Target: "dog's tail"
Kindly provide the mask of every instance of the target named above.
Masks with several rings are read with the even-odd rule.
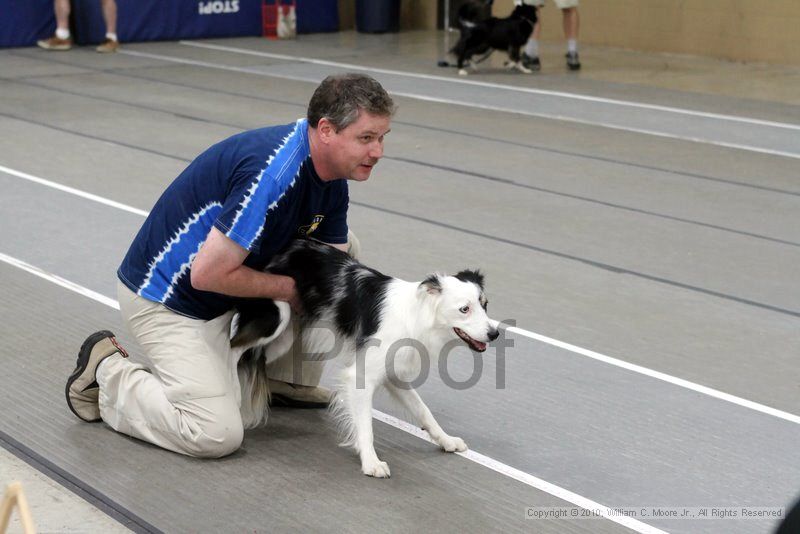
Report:
[[[447,53],[457,56],[461,56],[466,49],[469,41],[472,36],[478,32],[482,31],[480,27],[491,15],[491,0],[471,0],[462,4],[459,8],[457,14],[458,28],[460,32],[460,37],[458,41]],[[437,64],[441,67],[450,66],[448,62],[441,61]]]
[[[482,0],[472,0],[462,4],[459,8],[457,14],[460,29],[471,29],[481,22],[485,21],[491,14],[491,9],[492,1]]]
[[[238,365],[238,372],[242,395],[240,410],[244,428],[250,429],[265,425],[268,421],[270,394],[266,366],[265,347],[256,347],[247,350],[240,359]]]
[[[287,350],[286,343],[291,344],[292,336],[290,331],[286,332],[290,322],[291,312],[287,302],[255,301],[240,305],[234,330],[236,332],[231,341],[233,347],[247,348],[239,359],[237,369],[241,390],[241,412],[244,428],[249,429],[266,424],[268,417],[268,409],[270,398],[266,364],[275,359],[275,354],[281,355]]]

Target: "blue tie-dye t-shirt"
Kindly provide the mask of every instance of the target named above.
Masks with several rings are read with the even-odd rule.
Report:
[[[232,308],[235,298],[195,289],[190,284],[191,263],[213,226],[250,252],[243,264],[262,270],[273,255],[281,250],[294,238],[308,235],[328,243],[341,244],[347,241],[348,186],[345,179],[324,182],[317,175],[311,162],[306,119],[302,119],[292,124],[249,131],[231,137],[211,147],[194,160],[167,189],[156,203],[133,242],[118,271],[119,279],[135,293],[149,300],[162,303],[171,310],[188,317],[207,320],[218,316]]]

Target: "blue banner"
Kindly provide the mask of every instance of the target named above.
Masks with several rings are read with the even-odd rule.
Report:
[[[339,23],[338,0],[296,0],[297,33],[335,32],[339,30]]]
[[[0,47],[25,46],[30,46],[35,44],[37,40],[49,37],[55,33],[54,0],[0,0]]]
[[[125,42],[242,36],[258,36],[262,34],[261,0],[117,0],[117,32],[120,42]],[[106,30],[101,12],[99,0],[72,0],[75,23],[75,39],[78,44],[95,44],[103,41]]]
[[[117,33],[121,42],[126,42],[262,35],[261,0],[117,0]],[[0,0],[0,47],[19,46],[33,46],[37,40],[51,36],[55,30],[55,22],[53,0]],[[338,0],[296,0],[297,33],[332,32],[339,30]],[[102,42],[106,31],[99,0],[72,0],[74,39],[79,44],[94,44]]]

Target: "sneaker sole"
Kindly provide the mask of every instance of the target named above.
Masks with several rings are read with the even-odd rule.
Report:
[[[71,49],[73,45],[64,45],[48,46],[44,46],[37,43],[37,46],[42,49],[48,50],[59,51],[66,51]]]
[[[76,364],[76,368],[69,377],[65,389],[65,393],[67,404],[71,411],[80,419],[87,422],[95,422],[99,420],[88,420],[79,415],[72,405],[70,397],[70,387],[80,376],[86,369],[91,354],[91,350],[95,344],[107,337],[115,337],[112,332],[105,330],[96,333],[87,338],[81,346]]]

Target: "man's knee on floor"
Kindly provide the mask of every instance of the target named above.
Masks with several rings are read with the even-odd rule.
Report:
[[[244,430],[238,403],[234,402],[229,396],[209,398],[195,401],[191,411],[193,415],[189,415],[188,410],[184,414],[193,420],[185,422],[192,428],[188,434],[184,434],[187,453],[192,456],[204,458],[217,458],[229,455],[239,449],[242,443]]]
[[[243,441],[243,435],[244,431],[241,419],[233,419],[225,422],[211,423],[203,425],[200,432],[191,443],[189,453],[193,456],[203,458],[219,458],[231,454],[240,448]]]

